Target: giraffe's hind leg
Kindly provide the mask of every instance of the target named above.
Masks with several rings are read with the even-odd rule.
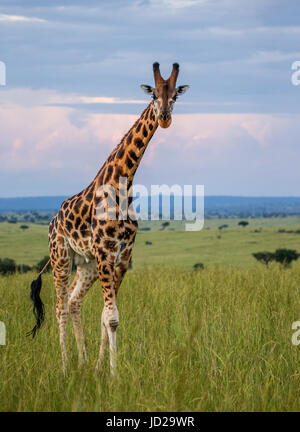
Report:
[[[93,262],[86,264],[78,265],[76,274],[73,282],[70,288],[69,293],[69,298],[68,302],[74,329],[75,336],[78,350],[78,358],[79,364],[80,366],[87,357],[81,321],[81,304],[84,297],[93,284],[98,278],[98,274],[94,260]]]
[[[49,243],[51,264],[57,297],[56,308],[56,315],[59,327],[60,342],[62,357],[63,369],[64,375],[66,372],[67,357],[66,340],[66,331],[68,315],[68,289],[71,272],[73,255],[67,240],[59,226],[55,233],[52,234]]]
[[[103,309],[101,317],[101,338],[99,354],[98,360],[96,365],[96,369],[100,369],[99,368],[105,356],[106,349],[108,341],[108,334],[104,321],[104,309]]]

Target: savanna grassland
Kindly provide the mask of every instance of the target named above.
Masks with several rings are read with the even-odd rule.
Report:
[[[152,268],[157,267],[191,269],[195,263],[201,262],[209,266],[226,266],[230,265],[247,268],[256,268],[257,264],[251,256],[253,252],[265,250],[274,250],[278,248],[290,248],[300,251],[300,234],[288,233],[278,233],[278,229],[295,230],[300,229],[300,218],[291,218],[249,219],[249,227],[243,228],[238,226],[239,219],[207,219],[203,230],[195,232],[184,231],[185,223],[180,221],[174,221],[162,232],[162,221],[140,222],[139,226],[143,228],[151,227],[151,231],[139,231],[137,235],[133,255],[134,269]],[[17,264],[36,265],[44,255],[48,255],[48,227],[44,225],[28,224],[29,229],[23,231],[19,227],[23,224],[12,224],[5,222],[0,224],[0,258],[13,258]],[[221,231],[217,228],[225,224],[229,227]],[[261,228],[262,232],[254,232]],[[147,245],[147,241],[153,244]]]
[[[286,270],[274,263],[267,268],[253,259],[250,253],[286,247],[300,251],[300,234],[277,233],[278,228],[299,228],[300,219],[288,218],[280,220],[251,220],[248,228],[237,228],[237,220],[207,220],[206,230],[194,233],[179,231],[158,231],[160,223],[151,231],[139,231],[133,258],[133,269],[127,272],[118,297],[120,324],[118,330],[118,374],[111,380],[107,358],[98,374],[94,369],[98,354],[100,339],[100,317],[103,304],[100,285],[98,281],[87,295],[82,308],[83,322],[89,359],[84,368],[78,370],[76,346],[70,322],[68,330],[68,350],[70,359],[67,377],[62,376],[57,326],[55,316],[55,293],[51,273],[43,276],[42,296],[46,310],[46,322],[34,341],[24,336],[34,323],[28,291],[35,272],[0,277],[0,320],[6,324],[7,344],[0,347],[0,411],[276,411],[298,411],[300,407],[300,348],[292,344],[292,323],[300,319],[300,265],[298,261]],[[34,264],[47,254],[47,230],[45,226],[32,225],[24,232],[15,224],[1,223],[0,228],[0,256],[14,258],[18,264]],[[206,268],[198,272],[193,270],[193,264],[201,261]],[[224,222],[229,227],[221,231],[216,228]],[[261,227],[262,232],[254,232]]]

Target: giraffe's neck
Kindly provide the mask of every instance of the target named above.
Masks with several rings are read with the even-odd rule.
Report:
[[[120,177],[126,177],[127,185],[129,189],[132,184],[133,178],[148,144],[158,126],[158,118],[155,112],[153,102],[151,102],[132,127],[123,138],[118,146],[115,148],[107,159],[103,167],[98,174],[98,185],[111,184],[118,187]]]

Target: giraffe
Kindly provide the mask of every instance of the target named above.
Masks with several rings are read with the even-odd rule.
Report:
[[[95,367],[100,368],[108,343],[110,354],[110,367],[112,375],[116,367],[116,332],[119,321],[119,316],[116,301],[120,286],[129,265],[138,225],[130,206],[132,199],[130,192],[134,176],[149,142],[158,127],[167,128],[171,125],[173,105],[178,96],[184,93],[190,86],[175,87],[180,67],[175,62],[170,76],[166,81],[162,78],[157,61],[153,66],[155,86],[141,85],[145,93],[151,95],[153,99],[135,123],[112,152],[89,186],[77,194],[63,202],[60,209],[49,225],[49,243],[50,259],[31,286],[31,298],[34,304],[33,311],[37,322],[29,334],[34,337],[44,320],[44,306],[40,297],[41,285],[41,276],[50,262],[57,296],[56,317],[58,322],[63,372],[66,373],[67,360],[66,333],[67,320],[70,312],[78,351],[78,362],[81,366],[87,358],[81,321],[81,306],[84,296],[99,277],[104,298],[104,305],[101,317],[101,339],[98,360]],[[117,217],[99,218],[97,210],[103,206],[109,217],[110,207],[105,206],[105,200],[98,192],[105,184],[113,187],[115,194],[113,198]],[[126,179],[127,215],[120,218],[122,211],[120,204],[121,193],[120,178]],[[73,282],[69,285],[73,261],[78,266]]]

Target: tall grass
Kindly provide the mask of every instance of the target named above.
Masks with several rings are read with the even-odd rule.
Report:
[[[7,326],[7,346],[0,346],[0,411],[7,411],[204,411],[233,411],[300,410],[300,347],[291,345],[292,322],[300,318],[300,273],[295,269],[284,270],[275,265],[268,269],[259,266],[255,269],[213,268],[199,272],[166,270],[132,271],[128,273],[121,287],[118,300],[120,323],[118,330],[118,374],[113,380],[110,376],[108,360],[98,374],[94,370],[99,348],[101,311],[103,303],[100,285],[96,284],[87,295],[83,305],[83,322],[89,359],[82,369],[77,368],[77,352],[70,322],[68,336],[69,368],[67,378],[62,375],[57,326],[55,316],[55,292],[51,275],[44,275],[42,295],[46,308],[46,322],[34,341],[24,336],[34,323],[29,298],[29,286],[34,274],[0,277],[0,318]]]

